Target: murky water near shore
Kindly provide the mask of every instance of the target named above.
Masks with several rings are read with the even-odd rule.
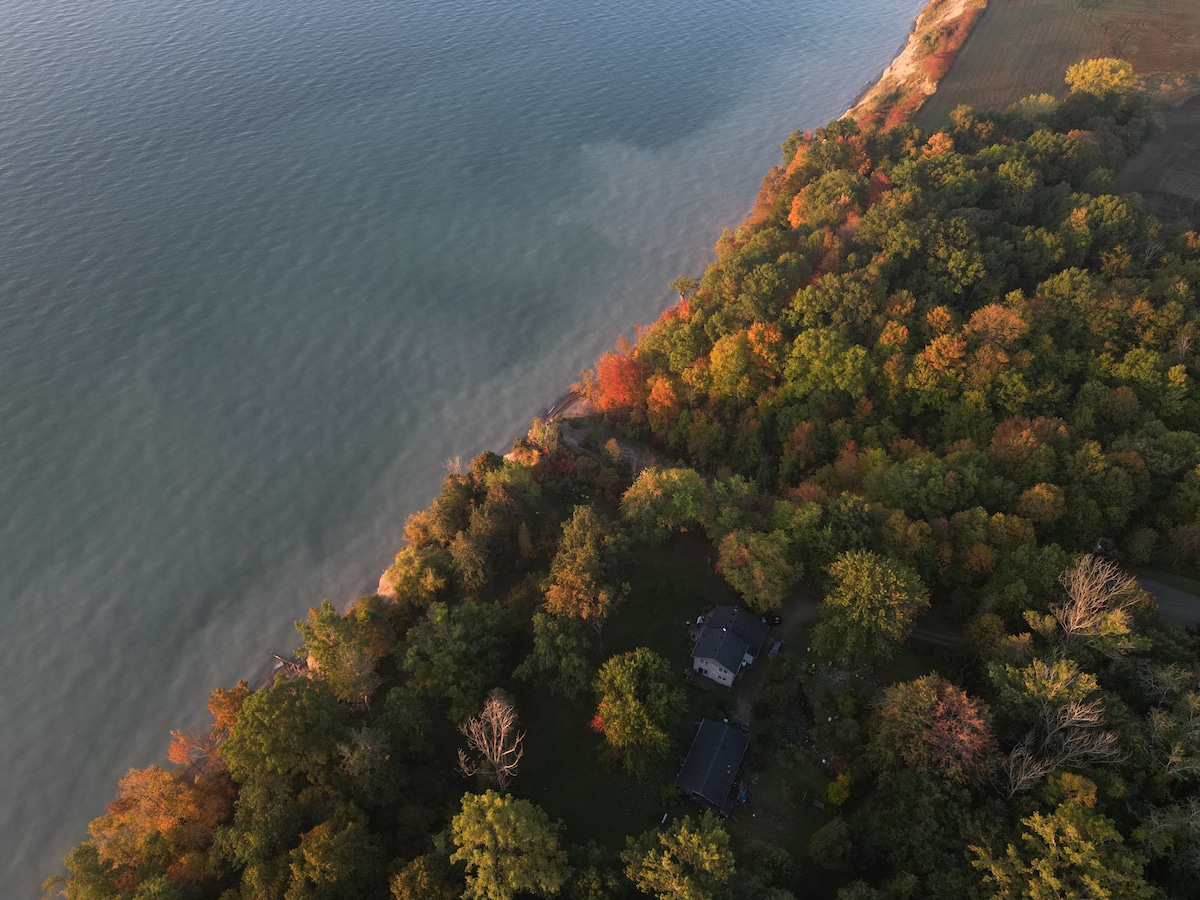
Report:
[[[163,761],[169,729],[204,725],[208,690],[262,672],[271,652],[298,645],[292,622],[325,596],[339,604],[372,587],[397,547],[405,517],[435,496],[445,458],[502,448],[622,331],[658,315],[675,274],[699,274],[721,227],[738,223],[788,132],[834,118],[898,48],[920,0],[785,0],[635,2],[300,0],[174,4],[153,0],[13,0],[0,21],[0,518],[0,856],[10,896],[30,896],[112,796],[112,783],[129,768]]]

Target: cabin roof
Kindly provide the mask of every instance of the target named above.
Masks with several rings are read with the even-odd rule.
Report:
[[[703,629],[692,651],[692,658],[716,660],[734,674],[738,671],[747,652],[756,658],[760,652],[769,629],[766,624],[743,609],[730,606],[718,606],[709,613],[705,620]]]
[[[698,729],[683,765],[676,779],[676,785],[681,789],[704,799],[719,808],[725,804],[737,775],[748,744],[748,736],[730,725],[705,718]]]

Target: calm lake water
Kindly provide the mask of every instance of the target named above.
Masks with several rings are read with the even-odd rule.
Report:
[[[32,896],[112,795],[112,783],[129,768],[164,761],[169,729],[203,726],[209,689],[262,674],[270,656],[300,643],[291,623],[324,597],[341,604],[373,587],[398,546],[405,516],[433,499],[446,458],[503,448],[624,330],[658,315],[675,274],[700,274],[721,227],[739,222],[789,131],[833,119],[900,46],[921,0],[614,0],[601,4],[551,0],[196,0],[8,0],[0,20],[0,589],[0,852],[6,896]]]

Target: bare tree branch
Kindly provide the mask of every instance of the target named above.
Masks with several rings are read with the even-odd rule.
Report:
[[[489,696],[480,713],[470,719],[460,730],[477,756],[473,761],[463,750],[459,749],[459,766],[465,775],[472,776],[481,771],[486,771],[496,782],[501,789],[505,789],[517,772],[518,765],[523,755],[523,741],[524,733],[517,730],[517,711],[503,691],[495,688]]]
[[[1112,561],[1088,554],[1074,567],[1063,571],[1059,579],[1067,594],[1066,602],[1051,606],[1051,610],[1060,627],[1067,642],[1082,640],[1090,644],[1115,642],[1115,650],[1126,650],[1131,646],[1131,611],[1145,601],[1145,594],[1134,577],[1124,572]]]

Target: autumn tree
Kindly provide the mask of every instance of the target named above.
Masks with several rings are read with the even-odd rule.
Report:
[[[1124,60],[1109,58],[1099,58],[1082,61],[1069,67],[1066,73],[1065,80],[1072,93],[1089,94],[1103,99],[1113,94],[1124,93],[1134,86],[1136,79],[1132,65]]]
[[[1085,897],[1094,900],[1151,900],[1162,895],[1146,883],[1143,876],[1143,859],[1127,847],[1112,820],[1092,810],[1087,802],[1067,800],[1048,815],[1038,812],[1021,820],[1025,827],[1019,845],[1010,843],[999,855],[986,847],[972,846],[973,864],[982,874],[990,896],[999,900],[1046,900],[1063,897]]]
[[[618,352],[604,353],[597,362],[595,379],[589,396],[601,412],[625,412],[644,403],[646,393],[645,376],[634,352],[627,347],[618,347]]]
[[[462,797],[461,810],[451,821],[451,835],[455,849],[449,859],[465,864],[467,872],[465,897],[469,900],[508,900],[520,892],[545,897],[558,893],[571,874],[568,860],[558,841],[562,823],[552,822],[543,810],[528,801],[490,791],[480,795],[468,793]]]
[[[906,639],[918,614],[929,607],[928,591],[915,571],[891,558],[864,550],[842,553],[829,568],[828,573],[833,583],[825,598],[822,618],[813,631],[813,644],[821,653],[863,663],[890,658],[898,645]]]
[[[214,828],[232,812],[233,790],[223,776],[215,782],[212,775],[195,780],[175,774],[156,765],[143,769],[132,769],[118,782],[116,799],[109,804],[106,813],[88,825],[97,862],[111,873],[116,883],[131,888],[143,881],[148,872],[160,871],[170,874],[174,880],[200,880],[205,876],[208,863],[206,852],[212,842]]]
[[[563,526],[563,535],[551,564],[550,575],[544,587],[546,611],[553,615],[573,617],[586,622],[598,631],[607,617],[623,599],[628,589],[627,585],[614,583],[617,568],[627,548],[627,543],[620,531],[600,517],[590,506],[575,506],[571,517]]]
[[[1025,667],[993,665],[988,671],[998,688],[999,699],[1013,723],[1026,727],[1025,735],[1009,752],[1002,764],[998,787],[1008,797],[1029,789],[1059,768],[1109,762],[1121,756],[1116,734],[1106,728],[1104,706],[1095,677],[1081,670],[1072,659],[1057,659],[1049,662],[1036,658]]]
[[[880,769],[895,770],[908,767],[934,773],[956,782],[964,782],[979,768],[993,739],[980,704],[954,685],[934,674],[887,688],[874,714],[867,755]]]
[[[630,652],[611,657],[600,669],[595,683],[598,705],[593,727],[603,734],[608,746],[629,773],[641,772],[649,761],[666,756],[671,746],[670,730],[678,721],[685,703],[684,692],[673,684],[670,665],[663,658],[644,647]]]
[[[172,742],[168,749],[168,759],[172,764],[190,769],[193,774],[203,773],[215,761],[219,761],[217,750],[220,744],[229,734],[237,714],[245,700],[251,693],[246,681],[239,681],[234,688],[216,688],[210,694],[208,708],[213,717],[213,721],[208,732],[186,732],[171,730]]]
[[[1113,561],[1088,554],[1074,567],[1063,571],[1059,579],[1066,593],[1066,600],[1051,606],[1051,611],[1068,646],[1078,641],[1111,654],[1121,654],[1146,643],[1132,634],[1132,612],[1151,606],[1152,602],[1133,576],[1123,572]]]
[[[410,861],[397,873],[393,875],[389,883],[393,900],[459,900],[462,894],[461,884],[454,884],[453,872],[445,857],[431,853],[416,857]]]
[[[669,829],[646,832],[638,838],[629,837],[622,857],[627,875],[641,892],[666,900],[712,900],[724,887],[735,873],[735,862],[728,833],[711,813],[706,812],[698,818],[687,816],[676,820]]]
[[[790,543],[785,533],[781,531],[766,533],[749,530],[729,532],[719,543],[717,570],[738,592],[749,607],[760,612],[779,608],[790,590],[794,587],[803,568],[789,559]]]
[[[460,749],[458,755],[460,768],[467,777],[483,771],[504,791],[516,775],[519,763],[524,753],[523,743],[524,733],[519,730],[517,723],[517,711],[510,698],[505,692],[497,688],[492,691],[480,712],[471,718],[460,729],[472,751],[470,755]]]

